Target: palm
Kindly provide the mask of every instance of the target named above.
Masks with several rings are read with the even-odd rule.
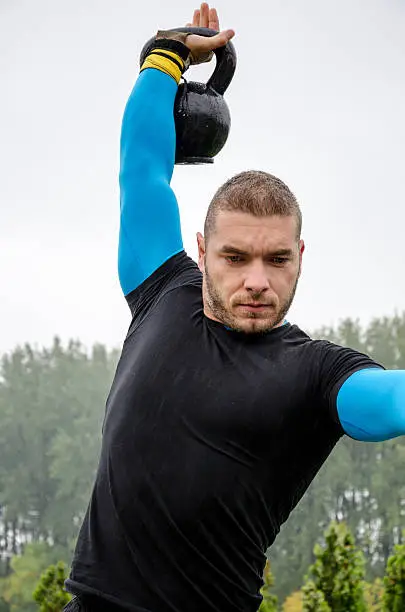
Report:
[[[220,33],[212,37],[206,37],[192,34],[187,37],[186,44],[189,49],[193,52],[208,52],[225,45],[234,35],[234,30],[226,30],[219,32],[219,21],[217,12],[215,8],[210,9],[208,3],[202,3],[200,9],[195,9],[193,17],[193,21],[186,25],[190,26],[208,28],[212,29]]]

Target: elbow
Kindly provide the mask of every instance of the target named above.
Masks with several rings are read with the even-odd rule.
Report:
[[[397,387],[393,395],[392,418],[392,427],[394,434],[392,437],[396,437],[405,435],[405,371],[401,371],[403,375],[399,385]]]
[[[405,435],[405,370],[391,370],[369,369],[357,372],[347,379],[339,391],[337,399],[337,405],[340,422],[346,434],[357,440],[379,442]]]

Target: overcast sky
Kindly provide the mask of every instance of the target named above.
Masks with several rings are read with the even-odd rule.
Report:
[[[245,169],[262,169],[280,176],[296,194],[303,209],[306,247],[302,279],[289,319],[308,331],[348,316],[364,320],[405,311],[405,209],[404,186],[405,144],[405,6],[404,0],[250,0],[219,0],[217,6],[223,26],[236,29],[237,70],[226,96],[233,122],[228,142],[212,166],[176,167],[172,184],[179,201],[185,247],[192,257],[196,257],[195,233],[202,229],[206,207],[217,187],[235,173]],[[121,294],[117,276],[119,134],[123,108],[138,73],[138,57],[143,44],[157,29],[180,26],[190,19],[195,5],[187,0],[143,2],[133,0],[0,0],[0,351],[10,350],[18,343],[49,344],[54,334],[81,339],[87,346],[96,341],[119,347],[129,324],[129,312]],[[213,65],[190,69],[188,79],[204,80],[209,75]]]

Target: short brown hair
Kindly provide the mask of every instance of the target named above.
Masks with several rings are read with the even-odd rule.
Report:
[[[239,173],[223,184],[216,192],[208,208],[204,226],[204,232],[205,240],[214,231],[216,215],[220,211],[227,211],[244,212],[258,217],[274,215],[285,216],[295,216],[297,220],[297,240],[301,236],[302,216],[300,208],[296,198],[285,183],[277,177],[263,171],[250,170]]]

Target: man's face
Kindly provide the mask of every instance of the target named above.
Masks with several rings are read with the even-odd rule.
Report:
[[[199,267],[203,275],[203,292],[204,312],[207,317],[220,322],[233,329],[247,333],[263,333],[281,324],[292,302],[300,273],[304,242],[297,240],[297,222],[295,216],[273,216],[257,217],[251,214],[229,211],[221,211],[217,214],[215,226],[206,245],[202,234],[197,235],[199,254]]]

